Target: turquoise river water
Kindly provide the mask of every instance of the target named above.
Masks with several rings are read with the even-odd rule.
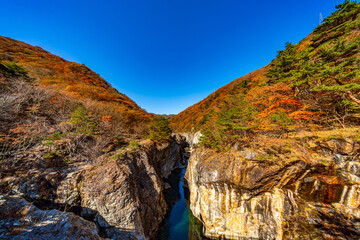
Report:
[[[158,240],[184,240],[188,239],[192,240],[205,239],[201,237],[201,232],[202,226],[200,222],[192,215],[191,211],[188,206],[187,201],[189,194],[188,189],[184,187],[184,183],[181,179],[183,180],[186,169],[187,168],[175,170],[169,178],[169,182],[172,188],[168,194],[165,194],[168,201],[175,203],[172,207],[170,212],[164,221],[160,229],[159,233]]]

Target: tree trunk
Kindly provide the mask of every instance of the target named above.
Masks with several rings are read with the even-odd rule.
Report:
[[[351,92],[350,90],[348,91],[347,92],[348,96],[354,101],[359,104],[360,104],[360,100],[355,97]]]

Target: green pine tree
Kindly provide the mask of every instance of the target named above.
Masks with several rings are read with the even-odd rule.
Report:
[[[148,137],[152,140],[155,140],[162,141],[170,139],[172,131],[166,118],[162,116],[155,116],[151,122],[150,125],[149,131],[150,137]]]

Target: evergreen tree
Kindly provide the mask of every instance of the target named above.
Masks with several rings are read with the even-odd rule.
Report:
[[[97,132],[97,123],[93,117],[81,106],[77,108],[71,113],[70,118],[67,122],[69,124],[73,127],[73,131],[78,133],[81,134],[96,134]]]
[[[164,118],[166,117],[160,116],[155,116],[151,122],[150,125],[149,131],[150,137],[148,137],[152,140],[156,140],[161,141],[170,139],[172,131],[170,127],[169,126],[167,119]]]
[[[360,4],[355,1],[346,0],[344,3],[336,6],[338,10],[325,19],[322,24],[315,29],[309,45],[299,49],[300,44],[294,45],[287,42],[285,50],[279,51],[276,59],[271,64],[266,75],[269,79],[268,84],[280,82],[285,82],[294,86],[299,97],[307,99],[309,93],[314,92],[333,92],[334,99],[339,96],[342,98],[347,94],[349,99],[358,104],[360,100],[356,95],[360,90],[360,62],[359,53],[360,37],[353,37],[353,31],[359,28],[360,24]]]
[[[255,110],[253,106],[248,102],[244,100],[244,96],[239,96],[229,99],[225,106],[222,106],[223,110],[220,115],[216,123],[222,137],[223,146],[224,145],[230,144],[239,139],[246,137],[251,130],[256,127],[249,124],[255,119]]]
[[[288,77],[291,77],[291,70],[295,69],[297,67],[296,63],[297,63],[296,55],[297,49],[298,47],[289,42],[288,41],[285,45],[285,49],[283,50],[278,51],[278,54],[275,62],[274,60],[270,65],[271,67],[266,75],[269,79],[269,83],[271,83],[281,81],[286,81]]]
[[[214,148],[218,150],[222,150],[238,141],[241,141],[249,135],[253,129],[258,126],[251,124],[255,120],[256,110],[250,103],[245,100],[243,95],[231,98],[227,101],[221,106],[221,111],[217,119],[217,121],[212,124],[208,124],[202,131],[202,136],[200,140],[201,145],[206,146],[204,147]]]

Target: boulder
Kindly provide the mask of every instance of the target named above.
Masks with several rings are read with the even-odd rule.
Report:
[[[63,212],[56,210],[48,210],[44,211],[39,209],[19,196],[12,196],[0,195],[0,239],[7,239],[20,240],[27,239],[37,239],[41,240],[64,239],[102,239],[98,234],[96,225],[70,212]]]

